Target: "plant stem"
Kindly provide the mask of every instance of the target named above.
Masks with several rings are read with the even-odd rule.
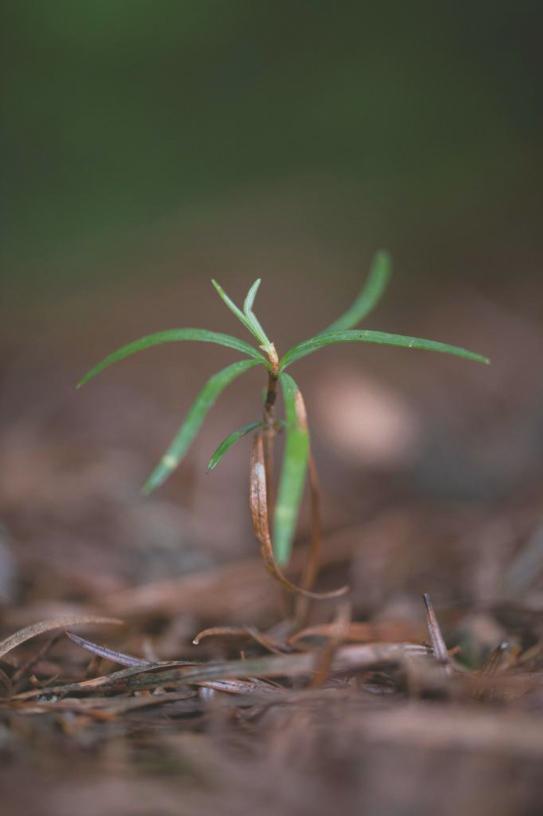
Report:
[[[266,490],[268,525],[271,534],[273,513],[275,499],[273,481],[273,448],[278,426],[275,417],[275,407],[279,374],[279,359],[273,343],[268,354],[270,364],[266,396],[263,412],[263,428],[262,435]],[[310,591],[315,582],[319,569],[321,546],[321,535],[320,486],[315,461],[310,450],[308,465],[308,475],[311,515],[310,547],[306,564],[303,571],[301,585],[306,592]],[[296,628],[302,626],[307,618],[309,610],[309,596],[299,595],[295,601],[294,618]],[[303,410],[305,418],[305,408],[301,397]]]

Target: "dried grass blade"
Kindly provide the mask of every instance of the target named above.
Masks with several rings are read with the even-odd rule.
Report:
[[[32,699],[34,697],[53,693],[63,695],[74,693],[92,693],[103,688],[126,689],[131,679],[145,673],[154,676],[161,672],[166,673],[170,672],[180,682],[181,675],[179,671],[200,666],[196,661],[179,661],[164,661],[154,664],[150,663],[145,665],[128,667],[108,674],[77,682],[24,692],[16,695],[13,699],[20,700]],[[157,680],[156,684],[151,683],[148,685],[162,685]],[[162,680],[164,675],[160,675]]]
[[[312,592],[294,584],[286,578],[275,561],[269,528],[263,437],[262,432],[257,432],[254,437],[251,455],[250,506],[254,532],[261,545],[261,554],[267,570],[284,588],[291,592],[319,600],[333,598],[343,595],[349,590],[347,586],[334,591],[323,593]]]
[[[504,657],[511,647],[509,642],[507,640],[503,640],[492,651],[481,669],[481,674],[489,676],[495,674],[502,668],[504,661]]]
[[[141,689],[162,686],[196,685],[213,680],[244,678],[258,678],[310,676],[314,669],[314,653],[274,655],[204,665],[179,661],[165,662],[154,666],[127,668],[102,677],[71,684],[39,689],[19,694],[12,700],[18,702],[52,694],[65,695],[72,693],[91,693],[104,689]],[[338,672],[363,670],[377,664],[400,663],[408,656],[424,656],[430,654],[427,647],[409,643],[377,643],[339,647],[334,656],[331,671]]]
[[[434,656],[437,662],[450,669],[448,652],[434,608],[428,593],[424,593],[423,598],[426,610],[427,624]]]
[[[4,656],[21,644],[41,634],[57,629],[64,629],[73,626],[91,624],[122,625],[123,621],[118,619],[96,616],[68,616],[66,617],[41,621],[23,628],[17,632],[0,642],[0,657]]]
[[[218,626],[206,628],[196,634],[192,641],[193,645],[199,645],[201,641],[210,637],[242,637],[247,635],[247,628],[243,626],[236,627],[236,626]]]
[[[317,688],[323,685],[330,673],[335,653],[345,639],[351,620],[351,604],[348,602],[344,602],[338,605],[335,621],[332,624],[332,635],[318,655],[315,668],[315,672],[310,684],[310,688]]]
[[[199,645],[201,641],[209,637],[246,637],[251,638],[266,649],[273,653],[280,654],[290,650],[288,646],[279,642],[260,632],[255,628],[248,626],[233,627],[226,626],[224,627],[211,627],[200,631],[194,638],[192,642],[195,645]]]
[[[95,655],[110,661],[127,667],[136,666],[145,666],[154,665],[149,661],[134,657],[95,643],[67,630],[66,634],[72,642]]]
[[[217,680],[198,683],[199,686],[212,689],[223,693],[236,695],[253,694],[261,692],[269,694],[271,693],[276,695],[285,691],[276,685],[265,681],[253,678],[248,680]]]

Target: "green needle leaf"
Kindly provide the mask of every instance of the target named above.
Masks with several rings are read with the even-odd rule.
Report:
[[[252,333],[249,323],[245,315],[227,294],[216,280],[212,279],[212,284],[224,303],[243,325]]]
[[[280,371],[301,358],[316,351],[325,346],[338,343],[361,342],[387,345],[445,353],[489,365],[489,359],[483,356],[462,348],[436,341],[370,330],[346,330],[322,333],[291,348],[284,356],[280,362]]]
[[[373,310],[380,300],[386,289],[390,279],[392,270],[392,263],[390,255],[384,251],[377,251],[373,257],[369,275],[353,304],[345,313],[321,333],[350,329],[357,325]]]
[[[286,424],[286,436],[284,458],[279,482],[278,493],[274,516],[273,533],[273,548],[277,563],[281,565],[288,563],[290,557],[297,519],[305,482],[309,453],[309,438],[305,416],[305,410],[299,389],[290,375],[283,373],[280,377],[285,406]]]
[[[229,335],[202,329],[184,328],[163,331],[143,337],[124,346],[110,354],[85,374],[76,387],[79,388],[107,367],[140,351],[159,344],[182,341],[196,341],[213,343],[234,349],[265,365],[266,361],[263,355],[257,350],[244,341]]]
[[[220,394],[231,382],[251,368],[259,364],[257,360],[242,360],[223,369],[210,378],[196,398],[181,427],[158,465],[148,479],[143,489],[148,494],[161,485],[180,462],[200,428],[208,412]]]
[[[216,449],[209,460],[208,467],[209,471],[213,470],[220,462],[224,456],[232,446],[242,438],[252,431],[262,426],[262,421],[255,421],[247,424],[234,431],[223,440]]]
[[[257,292],[261,283],[261,279],[257,279],[250,288],[244,302],[244,311],[245,315],[252,325],[254,330],[254,335],[259,339],[261,346],[265,349],[270,349],[272,345],[263,328],[252,309]]]
[[[246,314],[251,313],[254,303],[256,295],[261,283],[261,279],[259,278],[254,281],[248,292],[244,302],[244,313]]]
[[[251,334],[256,338],[261,346],[265,348],[270,348],[271,344],[258,320],[252,311],[252,306],[261,281],[257,279],[250,288],[244,303],[244,312],[238,307],[215,280],[212,280],[212,284],[223,301],[226,305]]]

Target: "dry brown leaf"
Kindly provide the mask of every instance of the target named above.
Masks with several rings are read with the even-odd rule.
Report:
[[[87,624],[95,624],[122,625],[123,621],[113,618],[94,616],[69,616],[61,618],[41,621],[23,628],[7,638],[0,642],[0,657],[3,657],[19,645],[41,634],[57,629],[63,629],[69,627]]]
[[[254,437],[251,455],[250,506],[254,532],[261,545],[261,554],[267,570],[284,588],[291,592],[318,600],[334,598],[344,595],[348,590],[346,586],[334,591],[322,593],[312,592],[294,584],[283,574],[275,561],[269,527],[264,450],[262,432],[257,432]]]
[[[231,627],[227,626],[223,627],[211,627],[200,631],[193,639],[192,644],[197,645],[204,639],[211,637],[247,637],[251,638],[268,650],[273,653],[280,654],[289,651],[288,646],[260,632],[255,628],[247,626],[235,627]]]
[[[428,629],[432,645],[434,656],[438,663],[450,670],[448,652],[434,608],[428,593],[424,593],[423,598],[426,610],[427,622]]]
[[[190,665],[183,661],[166,661],[145,667],[132,667],[85,681],[23,692],[13,698],[14,702],[32,699],[50,694],[93,693],[101,689],[118,690],[154,688],[159,686],[198,685],[219,681],[238,679],[262,679],[276,677],[312,676],[315,669],[315,660],[313,652],[285,655],[273,655],[215,663]],[[403,663],[407,657],[423,657],[429,654],[428,647],[407,643],[375,643],[361,645],[341,646],[334,652],[330,672],[341,672],[365,670],[375,665]]]

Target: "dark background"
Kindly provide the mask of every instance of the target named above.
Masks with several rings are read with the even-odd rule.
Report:
[[[103,278],[122,277],[127,288],[135,271],[150,283],[159,276],[190,277],[207,270],[202,260],[212,252],[216,275],[253,277],[273,249],[273,271],[296,264],[297,273],[339,285],[367,263],[369,252],[382,244],[394,251],[406,275],[481,277],[537,274],[539,255],[541,107],[541,8],[538,2],[428,2],[371,4],[355,2],[171,2],[144,0],[81,3],[59,0],[53,4],[12,3],[3,8],[3,264],[11,281],[30,283],[35,290],[75,291]],[[189,247],[199,258],[175,262]],[[325,251],[328,263],[314,262]]]

